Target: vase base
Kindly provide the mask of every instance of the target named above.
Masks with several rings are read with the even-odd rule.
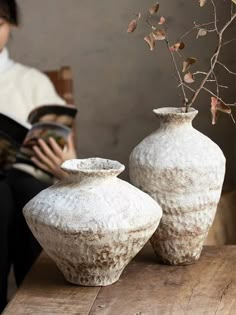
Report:
[[[63,273],[66,280],[67,281],[75,285],[92,287],[101,286],[106,286],[111,285],[118,281],[120,277],[121,273],[120,272],[118,276],[111,275],[101,276],[98,275],[96,276],[90,275],[92,276],[87,276],[75,274],[70,274],[70,275]]]
[[[165,264],[163,265],[176,266],[186,266],[195,264],[199,259],[199,258],[195,259],[190,261],[182,262],[177,263],[179,262],[173,262],[161,259],[160,258],[160,263]]]
[[[200,256],[200,254],[199,254],[195,256],[189,257],[186,259],[183,258],[185,257],[174,257],[164,258],[158,253],[154,250],[155,253],[157,257],[158,261],[158,263],[166,265],[175,266],[185,266],[194,264],[199,260]]]

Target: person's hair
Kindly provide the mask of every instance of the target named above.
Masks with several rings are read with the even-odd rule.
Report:
[[[19,24],[19,13],[18,6],[16,2],[16,0],[0,0],[0,17],[5,19],[8,22],[13,25],[18,26]]]

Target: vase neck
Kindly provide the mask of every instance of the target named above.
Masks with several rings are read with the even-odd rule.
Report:
[[[117,177],[120,173],[124,171],[125,167],[120,163],[116,161],[98,158],[90,158],[88,159],[77,159],[65,161],[61,166],[62,170],[66,172],[68,175],[67,181],[79,183],[97,180],[99,181]]]
[[[167,108],[163,108],[155,109],[153,111],[160,121],[161,124],[161,128],[172,127],[172,128],[184,126],[188,125],[191,126],[192,122],[196,115],[197,115],[198,111],[191,107],[187,113],[184,108],[165,107]]]

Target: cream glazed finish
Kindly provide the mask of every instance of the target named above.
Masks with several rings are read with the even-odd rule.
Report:
[[[80,160],[71,160],[63,163],[62,169],[68,173],[68,178],[48,188],[40,193],[27,204],[23,211],[27,222],[34,235],[48,254],[56,263],[68,281],[78,285],[93,286],[102,286],[111,284],[118,280],[123,270],[130,261],[141,249],[153,234],[159,223],[162,213],[161,208],[151,197],[130,184],[116,177],[125,169],[119,162],[97,158]]]
[[[197,114],[197,110],[192,109],[186,114],[182,108],[162,108],[153,111],[161,121],[160,128],[145,139],[132,151],[130,158],[130,179],[133,184],[149,194],[159,203],[163,210],[163,216],[160,225],[151,239],[152,246],[163,262],[174,265],[191,264],[199,258],[205,240],[209,229],[212,224],[220,197],[225,173],[225,158],[219,147],[207,137],[192,127],[192,121]]]

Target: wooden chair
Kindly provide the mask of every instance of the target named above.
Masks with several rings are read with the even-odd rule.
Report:
[[[59,96],[64,99],[67,104],[69,104],[74,105],[73,84],[73,76],[71,67],[67,66],[64,66],[59,69],[60,70],[44,71],[44,72],[49,78],[52,82]],[[73,130],[75,146],[77,148],[76,143],[77,143],[76,138],[76,127],[74,123]]]
[[[46,71],[44,72],[50,79],[55,87],[56,90],[59,95],[60,96],[65,100],[67,104],[74,104],[73,87],[73,80],[72,69],[68,66],[63,66],[61,69],[52,71]]]

